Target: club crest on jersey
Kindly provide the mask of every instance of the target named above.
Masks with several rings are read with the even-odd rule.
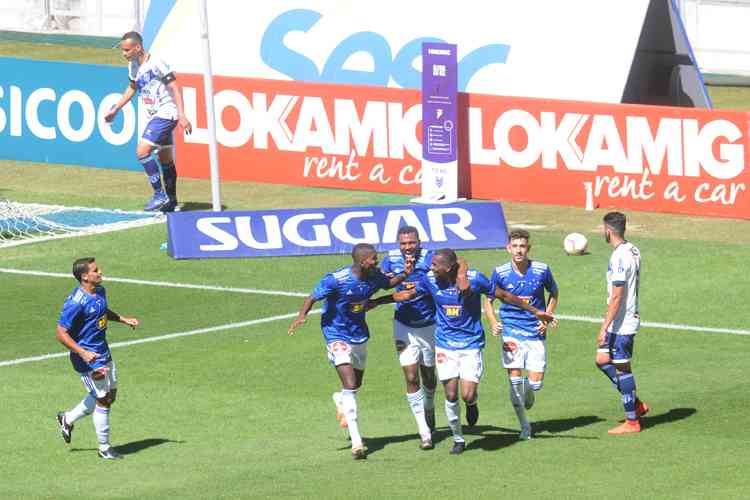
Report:
[[[107,325],[107,319],[106,315],[100,318],[97,323],[98,328],[101,330],[105,329]]]
[[[462,306],[460,305],[442,305],[443,310],[446,316],[451,317],[456,317],[460,316],[462,308]]]
[[[416,285],[415,282],[403,282],[402,285],[403,285],[405,289],[411,289],[415,288]]]
[[[350,304],[351,312],[356,314],[364,312],[365,307],[365,303],[363,302],[356,302]]]
[[[513,353],[517,351],[518,350],[518,346],[519,345],[514,342],[510,341],[507,341],[503,342],[503,351]]]
[[[441,352],[436,354],[436,362],[439,364],[446,362],[447,358],[446,354]]]

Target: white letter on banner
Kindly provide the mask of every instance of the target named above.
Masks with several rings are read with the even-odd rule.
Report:
[[[617,173],[641,173],[639,169],[631,168],[625,155],[625,151],[613,115],[594,115],[584,155],[583,166],[584,170],[593,172],[601,165],[611,165]]]
[[[665,156],[667,160],[667,174],[675,176],[682,176],[682,169],[683,159],[681,121],[675,118],[660,118],[655,137],[652,133],[648,118],[641,116],[628,116],[626,120],[628,160],[631,166],[630,171],[635,172],[643,172],[644,165],[643,160],[645,155],[646,166],[650,172],[656,175],[660,175]]]
[[[329,120],[322,98],[310,96],[306,96],[302,100],[299,116],[297,122],[292,145],[292,150],[297,151],[305,151],[309,147],[318,147],[322,150],[324,154],[333,154],[335,151],[335,143]]]
[[[411,210],[392,210],[388,211],[384,225],[382,243],[393,243],[397,241],[398,233],[398,229],[403,225],[414,226],[418,231],[419,239],[424,242],[430,241],[429,235],[416,214]],[[403,219],[404,224],[400,223]]]
[[[742,136],[742,132],[738,130],[735,124],[726,120],[715,120],[708,123],[700,130],[699,141],[702,146],[699,151],[701,164],[707,173],[717,179],[731,179],[741,174],[744,168],[744,148],[742,144],[719,144],[719,158],[715,157],[712,150],[713,143],[720,137],[725,138],[731,143],[739,140]]]
[[[493,136],[496,148],[502,161],[509,166],[517,168],[525,168],[530,166],[538,160],[542,151],[542,146],[540,125],[532,114],[524,110],[515,109],[504,112],[498,119],[494,127]],[[510,145],[510,131],[515,127],[521,127],[527,135],[527,143],[524,149],[518,152]]]
[[[136,122],[134,106],[130,102],[121,109],[123,116],[123,126],[121,132],[114,132],[111,125],[104,120],[104,117],[114,105],[118,102],[121,97],[119,94],[109,94],[99,104],[97,115],[97,124],[99,131],[102,136],[109,144],[117,146],[127,143],[132,137],[135,131]]]
[[[322,224],[316,224],[312,226],[314,235],[314,239],[306,239],[301,236],[299,230],[299,226],[302,221],[309,220],[318,220],[325,219],[325,215],[320,213],[315,213],[311,214],[299,214],[291,217],[285,221],[282,227],[283,234],[289,242],[302,247],[331,247],[331,240],[328,228]]]
[[[446,228],[450,229],[456,236],[465,241],[473,241],[477,239],[475,235],[468,231],[468,228],[471,224],[473,220],[471,213],[464,209],[458,208],[433,208],[427,210],[429,224],[432,241],[447,241]],[[444,223],[444,215],[457,215],[460,221],[453,223]]]
[[[265,232],[267,237],[267,241],[263,243],[257,241],[253,236],[250,222],[251,216],[240,216],[235,218],[235,224],[238,236],[242,243],[251,248],[262,250],[265,249],[279,249],[283,248],[280,227],[278,217],[274,215],[264,215],[262,217],[265,227]]]
[[[377,158],[388,158],[387,120],[386,103],[379,101],[367,101],[360,121],[354,101],[350,99],[334,99],[335,137],[336,145],[334,154],[350,154],[350,136],[358,156],[366,156],[372,138],[373,156]]]
[[[25,112],[27,125],[32,134],[39,138],[50,140],[56,138],[56,131],[54,127],[45,126],[39,121],[38,112],[39,104],[43,101],[55,101],[56,97],[55,91],[50,88],[39,88],[31,93],[27,100]]]
[[[197,220],[196,227],[200,232],[221,243],[219,244],[206,244],[199,247],[201,251],[228,251],[235,250],[238,246],[238,240],[231,234],[215,226],[214,224],[230,224],[232,220],[228,217],[206,217]]]
[[[89,138],[94,129],[96,113],[94,105],[89,96],[83,92],[78,90],[71,90],[62,95],[59,101],[57,112],[57,116],[58,126],[63,136],[73,142],[81,142]],[[73,103],[77,103],[81,106],[83,113],[83,119],[79,130],[74,130],[70,122],[70,108]]]
[[[240,147],[246,144],[249,140],[253,131],[253,122],[252,109],[249,101],[245,96],[239,92],[234,90],[222,90],[215,95],[215,112],[217,119],[217,140],[223,145],[229,147]],[[239,124],[236,130],[229,130],[224,126],[223,111],[229,107],[236,109],[239,115]]]
[[[363,234],[363,238],[354,238],[347,229],[347,223],[354,218],[370,218],[374,216],[373,211],[355,211],[353,212],[346,212],[341,214],[334,218],[331,224],[331,230],[336,238],[342,242],[351,244],[364,243],[369,243],[374,244],[378,243],[378,234],[377,225],[373,222],[362,223]]]
[[[20,88],[16,86],[10,86],[10,135],[19,137],[22,136],[22,119],[23,115],[22,110],[23,106],[22,97],[22,92]]]

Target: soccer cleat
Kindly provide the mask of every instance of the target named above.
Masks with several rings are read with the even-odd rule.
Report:
[[[176,200],[171,200],[171,199],[159,209],[162,213],[168,213],[177,211],[181,211]]]
[[[336,419],[339,424],[341,428],[348,428],[348,423],[347,423],[345,415],[343,411],[341,400],[341,392],[335,392],[332,394],[332,398],[336,406]]]
[[[363,445],[359,445],[359,446],[354,447],[353,446],[351,451],[352,457],[355,460],[362,460],[367,458],[365,450]]]
[[[433,408],[429,410],[425,410],[425,416],[426,422],[431,432],[434,432],[436,428],[435,412],[434,408]]]
[[[642,416],[644,416],[648,413],[650,409],[648,405],[642,401],[638,399],[636,402],[636,416],[639,420]]]
[[[435,447],[434,446],[430,436],[426,438],[421,438],[420,447],[421,450],[431,450]]]
[[[103,459],[110,460],[115,460],[122,459],[123,456],[115,451],[111,447],[105,450],[98,449],[98,456]]]
[[[169,202],[169,199],[165,192],[160,190],[155,192],[151,200],[145,205],[144,210],[147,211],[156,211],[160,209],[164,206]]]
[[[466,417],[468,426],[472,427],[478,422],[479,414],[478,406],[476,403],[472,405],[466,405]]]
[[[71,441],[72,433],[74,428],[74,424],[68,424],[65,420],[65,413],[60,411],[57,415],[57,419],[58,425],[63,439],[68,445]]]
[[[529,383],[528,379],[524,378],[523,390],[524,392],[524,406],[526,410],[530,410],[533,406],[535,401],[535,391],[531,387]]]
[[[641,431],[640,421],[636,420],[627,420],[623,423],[614,428],[609,430],[607,434],[614,435],[619,435],[631,433],[637,433]]]
[[[519,435],[519,440],[530,440],[532,437],[532,431],[530,425],[529,425],[522,427],[521,431]]]
[[[465,442],[461,441],[455,441],[449,453],[453,455],[458,455],[464,452],[465,448]]]

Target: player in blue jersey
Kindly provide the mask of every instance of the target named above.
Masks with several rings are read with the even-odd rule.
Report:
[[[397,303],[394,316],[394,340],[397,353],[404,374],[407,392],[406,397],[417,424],[421,440],[420,447],[425,450],[433,449],[431,433],[435,426],[434,398],[436,385],[434,340],[435,320],[435,306],[430,294],[421,294],[408,301]],[[420,279],[430,271],[432,251],[422,248],[417,228],[412,226],[404,226],[399,229],[398,234],[399,249],[388,252],[381,265],[382,270],[388,277],[402,273],[405,268],[406,259],[414,259],[414,269],[403,282],[396,287],[396,291],[413,288]]]
[[[608,431],[612,435],[617,435],[641,432],[640,418],[649,411],[649,406],[636,397],[636,385],[630,362],[632,358],[635,336],[640,326],[639,303],[639,295],[641,255],[637,247],[625,239],[626,216],[619,212],[610,212],[603,217],[605,241],[614,249],[610,258],[607,273],[608,305],[606,314],[597,337],[596,365],[611,381],[616,389],[620,392],[626,418],[624,423]]]
[[[464,451],[465,441],[462,431],[458,398],[459,389],[463,400],[467,406],[467,421],[471,426],[476,423],[479,413],[477,405],[477,387],[483,372],[483,349],[485,345],[485,336],[481,321],[482,308],[481,295],[497,296],[503,300],[515,303],[533,312],[546,321],[553,319],[549,314],[535,309],[511,293],[493,287],[485,276],[477,270],[469,269],[465,261],[458,258],[452,249],[441,249],[434,252],[430,272],[422,278],[414,288],[394,293],[393,297],[396,302],[409,300],[420,294],[430,293],[436,305],[436,326],[435,333],[437,374],[444,386],[446,416],[453,435],[454,443],[449,453],[458,455]]]
[[[375,248],[371,244],[359,243],[352,250],[352,264],[324,276],[303,303],[297,317],[289,327],[288,334],[293,335],[296,329],[306,321],[306,317],[315,302],[325,299],[322,312],[321,327],[326,342],[329,361],[335,368],[342,384],[342,392],[334,394],[334,400],[340,408],[351,438],[353,459],[367,458],[358,426],[356,395],[362,384],[367,357],[367,342],[369,338],[369,331],[365,318],[369,298],[380,289],[392,288],[400,284],[413,269],[413,261],[409,258],[402,272],[390,278],[385,276],[378,267],[378,257]]]
[[[188,135],[193,129],[184,112],[183,101],[176,80],[175,74],[166,63],[145,51],[141,35],[132,31],[122,35],[120,45],[123,55],[128,62],[128,74],[130,82],[121,99],[105,116],[105,121],[110,122],[114,119],[118,111],[128,103],[136,93],[140,92],[141,100],[148,114],[149,120],[136,149],[136,157],[143,167],[154,192],[152,199],[147,203],[144,209],[148,211],[160,210],[164,212],[174,211],[177,207],[176,185],[177,181],[174,154],[173,131],[178,124]],[[158,150],[158,163],[152,154]],[[162,188],[162,172],[165,180]]]
[[[499,310],[501,324],[497,320],[491,302],[488,298],[484,305],[485,314],[491,326],[493,335],[498,336],[502,330],[502,364],[508,373],[510,385],[510,400],[517,416],[521,428],[520,439],[530,439],[533,434],[525,412],[532,407],[535,399],[535,392],[542,388],[546,363],[546,348],[545,343],[548,327],[557,324],[541,321],[533,314],[510,303],[501,303]],[[511,255],[511,261],[495,268],[491,277],[491,281],[493,286],[513,293],[535,308],[553,314],[557,306],[559,295],[558,288],[551,271],[547,265],[539,261],[529,259],[528,255],[531,248],[529,232],[521,229],[511,231],[506,249]],[[523,378],[523,370],[527,371],[528,378]],[[549,296],[545,301],[545,290]]]
[[[99,444],[98,456],[104,459],[118,459],[122,456],[112,449],[109,442],[109,417],[110,409],[116,398],[117,388],[116,368],[106,340],[106,332],[108,321],[117,321],[135,328],[140,323],[136,318],[124,317],[109,309],[105,289],[101,286],[102,274],[93,256],[76,260],[73,265],[73,274],[79,283],[65,301],[56,329],[56,337],[70,352],[70,360],[89,393],[80,403],[68,412],[58,412],[57,422],[65,442],[70,443],[75,421],[85,416],[93,413],[93,421]]]

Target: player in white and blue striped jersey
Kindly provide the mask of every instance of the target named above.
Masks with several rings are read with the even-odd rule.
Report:
[[[635,380],[630,363],[632,359],[635,337],[640,325],[639,302],[639,295],[641,256],[639,249],[625,239],[626,216],[619,212],[610,212],[603,217],[605,241],[614,248],[609,261],[607,274],[608,304],[606,315],[597,337],[596,365],[611,381],[616,389],[620,392],[626,418],[624,423],[608,431],[612,435],[616,435],[641,432],[640,418],[649,411],[649,407],[637,397]]]
[[[402,272],[390,278],[385,276],[378,267],[378,257],[375,248],[371,244],[359,243],[352,250],[352,264],[325,275],[302,304],[298,316],[289,327],[288,334],[293,335],[296,329],[306,321],[306,317],[315,302],[324,300],[321,322],[321,327],[326,344],[328,359],[335,368],[342,384],[342,391],[333,394],[337,406],[339,422],[348,427],[352,446],[353,459],[362,459],[366,456],[358,424],[356,394],[362,384],[367,358],[367,342],[369,338],[369,330],[365,318],[369,298],[380,289],[392,288],[401,283],[412,270],[412,261],[408,261]]]
[[[137,319],[122,316],[109,309],[105,288],[101,286],[102,274],[93,257],[85,257],[75,261],[73,265],[73,273],[79,284],[65,300],[56,330],[56,337],[70,352],[70,361],[89,393],[77,406],[67,412],[59,412],[56,417],[64,442],[70,443],[75,421],[85,416],[93,413],[93,421],[99,444],[98,456],[105,459],[117,459],[122,457],[111,448],[109,441],[109,417],[110,409],[116,398],[117,390],[116,368],[106,340],[106,328],[109,320],[121,322],[135,328],[139,323]]]
[[[435,305],[430,294],[423,293],[407,301],[397,303],[394,315],[394,340],[397,354],[404,373],[406,388],[406,397],[416,422],[421,439],[420,447],[425,450],[433,449],[431,433],[435,426],[434,398],[437,380],[435,374],[435,342],[434,338],[435,322]],[[399,248],[388,252],[381,265],[382,271],[388,276],[394,276],[404,271],[407,258],[414,261],[413,270],[395,290],[399,291],[414,288],[419,280],[430,271],[433,251],[422,248],[417,228],[413,226],[402,226],[397,233]]]
[[[535,392],[542,388],[546,364],[546,338],[548,327],[555,324],[541,321],[532,313],[510,303],[502,303],[499,308],[500,324],[497,320],[490,301],[484,304],[485,314],[491,326],[493,335],[498,336],[502,331],[502,364],[508,373],[510,385],[509,393],[511,402],[521,427],[520,439],[530,439],[532,434],[526,411],[534,404]],[[558,304],[559,291],[549,266],[542,262],[530,259],[528,255],[531,248],[529,232],[521,229],[511,231],[506,249],[511,255],[511,261],[495,268],[491,277],[491,281],[494,287],[511,292],[535,308],[553,314]],[[527,379],[523,373],[524,369],[527,373]]]

